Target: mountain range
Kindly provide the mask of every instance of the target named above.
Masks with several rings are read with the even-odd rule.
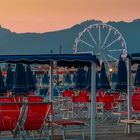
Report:
[[[78,35],[78,33],[84,30],[84,28],[96,23],[102,23],[102,21],[93,20],[89,20],[81,23],[73,26],[73,27],[66,29],[52,32],[38,33],[19,33],[13,32],[8,29],[1,27],[0,30],[0,55],[8,54],[6,55],[15,54],[41,54],[56,53],[60,53],[60,47],[61,49],[61,53],[72,53],[73,49],[72,48],[74,44],[75,39]],[[140,52],[140,19],[136,19],[131,22],[126,22],[122,21],[118,22],[108,22],[106,23],[114,27],[119,30],[125,40],[127,45],[128,53],[136,52]]]

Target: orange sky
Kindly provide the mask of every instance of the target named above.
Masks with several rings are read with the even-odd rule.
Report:
[[[112,20],[113,21],[121,21],[119,20],[128,21],[132,21],[133,19],[140,18],[140,0],[0,0],[0,24],[4,27],[16,32],[45,32],[63,29],[66,28],[73,26],[73,25],[89,19],[94,19],[103,20],[104,22]]]

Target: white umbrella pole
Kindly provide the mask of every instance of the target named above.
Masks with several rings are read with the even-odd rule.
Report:
[[[52,101],[53,99],[53,61],[51,61],[50,64],[50,86],[49,91],[50,89],[49,94],[49,101]]]
[[[53,61],[50,61],[50,82],[49,95],[49,101],[53,103],[52,100],[53,102]],[[53,139],[53,128],[52,126],[50,132],[51,130],[50,134],[51,132],[51,139]],[[51,113],[50,117],[50,121],[53,121],[53,118]],[[52,107],[53,109],[53,105],[52,103]]]
[[[96,64],[92,62],[91,67],[91,138],[89,139],[94,140],[96,139]]]
[[[131,118],[131,61],[128,57],[127,59],[127,102],[128,116],[128,120],[132,119]],[[131,132],[131,128],[130,124],[128,124],[128,128],[127,131],[128,129],[127,133],[130,134]]]

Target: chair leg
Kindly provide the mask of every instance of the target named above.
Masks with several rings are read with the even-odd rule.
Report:
[[[63,126],[62,131],[63,140],[65,140],[65,128]]]

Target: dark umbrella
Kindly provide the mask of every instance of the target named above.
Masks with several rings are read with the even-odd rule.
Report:
[[[72,83],[71,78],[71,77],[70,73],[67,73],[65,77],[65,80],[64,80],[67,85],[70,85]]]
[[[117,78],[117,82],[116,89],[119,90],[126,90],[127,88],[127,70],[125,61],[123,60],[121,56],[120,57],[118,67]]]
[[[105,89],[106,90],[111,88],[109,82],[106,72],[104,63],[102,63],[100,75],[99,85],[100,83],[99,88],[101,89]]]
[[[140,65],[138,65],[138,66],[135,78],[134,82],[134,86],[139,87],[140,87]]]
[[[28,91],[35,91],[36,89],[36,84],[34,79],[33,74],[29,65],[27,65],[26,73],[27,83]]]
[[[37,84],[37,82],[38,82],[35,74],[33,74],[33,79],[35,84]]]
[[[8,91],[12,90],[14,82],[14,73],[12,71],[11,66],[12,65],[8,64],[7,72],[6,81],[6,88]]]
[[[115,88],[117,81],[117,74],[118,73],[114,72],[113,71],[111,79],[112,83],[112,89],[116,89]]]
[[[42,79],[42,84],[44,85],[48,85],[49,83],[49,78],[48,73],[45,73]]]
[[[16,65],[15,76],[15,83],[13,89],[13,93],[16,95],[27,95],[28,93],[27,81],[26,77],[25,66],[24,68],[23,64],[18,64]]]
[[[0,95],[4,95],[2,94],[6,93],[6,89],[4,84],[3,77],[1,71],[1,67],[0,69]]]
[[[86,77],[86,72],[83,68],[79,68],[77,72],[77,78],[76,87],[80,89],[86,88],[86,79],[85,81]]]

